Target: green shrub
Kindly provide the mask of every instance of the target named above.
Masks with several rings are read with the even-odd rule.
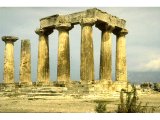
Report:
[[[95,111],[98,113],[105,113],[106,111],[106,103],[104,102],[98,102],[98,103],[95,108]]]
[[[140,88],[152,88],[153,84],[152,86],[152,83],[148,82],[144,83],[143,82],[140,86],[142,87]]]
[[[154,83],[154,89],[155,91],[159,91],[160,93],[160,83]]]
[[[155,111],[155,107],[151,106],[150,108],[146,102],[145,106],[142,106],[142,102],[138,102],[138,98],[137,94],[136,89],[134,86],[132,92],[127,92],[121,91],[120,94],[120,105],[119,103],[117,112],[120,113],[140,113],[153,112]],[[126,99],[124,99],[124,93],[126,93]]]

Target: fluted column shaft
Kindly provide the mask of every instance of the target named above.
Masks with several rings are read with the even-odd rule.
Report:
[[[81,25],[81,64],[80,71],[81,83],[84,84],[90,84],[94,82],[94,62],[93,49],[93,45],[92,30],[92,26],[93,26],[95,21],[93,20],[95,19],[83,19]]]
[[[31,53],[30,48],[31,50],[30,45],[30,40],[22,40],[21,43],[21,54],[20,69],[20,84],[26,84],[28,85],[32,84],[31,79]]]
[[[19,39],[17,37],[9,36],[3,36],[2,39],[5,43],[5,48],[4,57],[5,55],[4,60],[4,75],[3,77],[4,83],[9,84],[15,83],[14,82],[14,42]]]
[[[68,83],[70,80],[70,52],[69,37],[69,30],[71,30],[72,26],[71,28],[71,24],[63,24],[60,26],[55,27],[57,28],[59,32],[59,36],[58,51],[58,59],[57,74],[57,79],[59,83],[64,84]]]
[[[37,78],[38,82],[37,80],[38,83],[47,84],[50,82],[50,78],[49,63],[49,46],[48,42],[49,44],[48,38],[49,34],[50,34],[54,31],[51,29],[52,30],[48,29],[37,29],[35,32],[39,35],[39,39],[38,52],[38,65]]]
[[[126,42],[125,35],[129,32],[125,29],[123,29],[119,31],[116,33],[117,40],[116,38],[116,81],[122,81],[126,82],[127,80],[127,71],[126,56]]]

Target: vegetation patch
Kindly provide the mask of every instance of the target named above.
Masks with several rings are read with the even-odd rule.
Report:
[[[133,89],[131,92],[124,92],[123,89],[120,93],[120,105],[119,103],[118,108],[116,112],[119,113],[152,113],[159,107],[150,106],[149,107],[147,102],[145,105],[143,105],[141,104],[143,103],[138,101],[137,91],[136,93],[136,89],[134,86]],[[126,95],[126,98],[123,96]]]

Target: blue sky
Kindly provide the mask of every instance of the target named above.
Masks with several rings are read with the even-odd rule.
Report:
[[[144,8],[146,7],[140,8],[129,8],[125,7],[125,8],[119,7],[121,8],[112,7],[108,7],[104,8],[98,8],[120,18],[127,20],[126,27],[130,33],[126,36],[127,44],[127,57],[128,71],[160,71],[160,22],[159,23],[160,17],[160,8]],[[68,14],[81,11],[88,9],[83,7],[79,8],[73,7],[75,8],[61,8],[55,7],[49,8],[51,7],[24,8],[20,7],[20,8],[7,8],[0,7],[0,37],[7,35],[11,35],[19,37],[19,41],[15,42],[14,48],[15,52],[15,79],[18,80],[19,78],[20,51],[20,44],[22,39],[30,39],[31,43],[32,70],[32,80],[36,81],[37,68],[38,46],[38,35],[34,32],[36,28],[38,28],[40,24],[38,19],[48,16],[56,14]],[[81,30],[80,25],[76,25],[70,32],[70,49],[71,59],[70,57],[71,63],[71,79],[79,79],[80,74],[79,69],[80,71],[80,40]],[[51,80],[57,80],[57,65],[58,31],[54,29],[54,32],[49,36],[50,56],[50,66]],[[100,51],[101,31],[96,28],[93,25],[94,56],[95,68],[95,78],[98,79],[99,73]],[[4,46],[5,46],[3,41],[0,40],[0,81],[2,81],[3,77]],[[112,34],[112,65],[113,73],[114,75],[115,59],[115,48],[116,42],[115,44],[116,37]]]

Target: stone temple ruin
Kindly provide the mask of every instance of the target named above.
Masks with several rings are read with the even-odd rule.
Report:
[[[31,80],[31,61],[30,40],[21,40],[21,50],[20,73],[20,77],[19,86],[58,86],[65,87],[68,89],[73,89],[77,88],[78,91],[91,91],[95,92],[114,91],[119,91],[122,89],[127,89],[129,83],[127,79],[126,51],[126,41],[125,36],[128,32],[125,27],[126,21],[115,16],[113,16],[107,13],[95,8],[84,11],[67,15],[55,15],[47,17],[40,19],[40,28],[34,32],[39,36],[38,55],[37,81],[34,85]],[[81,80],[78,82],[72,81],[70,78],[70,54],[69,35],[69,31],[73,29],[75,24],[79,24],[81,27],[81,51],[80,76]],[[11,36],[3,36],[2,39],[5,43],[5,49],[4,72],[4,86],[15,86],[14,79],[14,43],[19,38]],[[49,48],[48,37],[55,29],[59,31],[58,55],[57,76],[57,82],[50,81],[49,56]],[[101,40],[100,63],[100,80],[95,80],[94,75],[94,62],[92,30],[94,25],[101,31]],[[111,48],[112,41],[111,36],[112,32],[116,37],[116,77],[114,83],[112,80],[112,64],[111,59],[112,55]]]

